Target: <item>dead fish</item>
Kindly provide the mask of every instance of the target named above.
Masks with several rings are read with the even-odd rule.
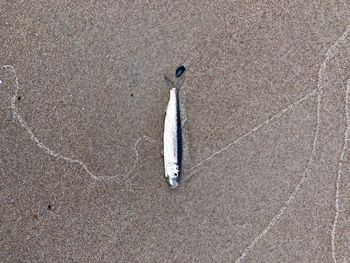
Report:
[[[170,89],[170,96],[166,111],[163,139],[164,149],[163,151],[164,161],[165,176],[168,180],[169,185],[173,188],[175,188],[179,185],[180,181],[181,161],[181,125],[178,92],[180,85],[177,84]],[[180,77],[186,70],[182,69],[183,72],[178,76]]]
[[[178,105],[178,96],[176,87],[170,90],[170,98],[167,107],[164,126],[164,131],[163,138],[164,148],[163,153],[164,157],[164,161],[165,177],[167,178],[170,185],[173,189],[179,185],[180,173],[180,140],[181,142],[180,135],[180,125]]]

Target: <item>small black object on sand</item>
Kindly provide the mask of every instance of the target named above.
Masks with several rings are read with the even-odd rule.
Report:
[[[175,74],[177,78],[181,77],[184,73],[186,70],[186,68],[182,65],[180,66],[176,69],[176,73]]]

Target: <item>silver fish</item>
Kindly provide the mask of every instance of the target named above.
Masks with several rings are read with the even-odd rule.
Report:
[[[178,85],[170,89],[170,98],[167,107],[164,126],[164,133],[163,137],[164,149],[164,160],[165,176],[168,180],[168,182],[172,188],[176,188],[179,184],[180,181],[181,150],[181,127],[179,106],[178,93]]]

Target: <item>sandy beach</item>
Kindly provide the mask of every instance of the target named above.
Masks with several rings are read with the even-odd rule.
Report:
[[[325,1],[88,1],[0,1],[0,262],[307,262],[350,262],[350,2],[345,0]],[[187,71],[180,92],[183,133],[183,158],[181,186],[175,190],[170,189],[164,177],[162,139],[165,111],[170,94],[164,76],[174,81],[176,67],[185,64]]]

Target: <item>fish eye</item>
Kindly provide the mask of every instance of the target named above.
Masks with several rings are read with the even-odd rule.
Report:
[[[177,176],[178,176],[178,173],[175,173],[172,175]]]

